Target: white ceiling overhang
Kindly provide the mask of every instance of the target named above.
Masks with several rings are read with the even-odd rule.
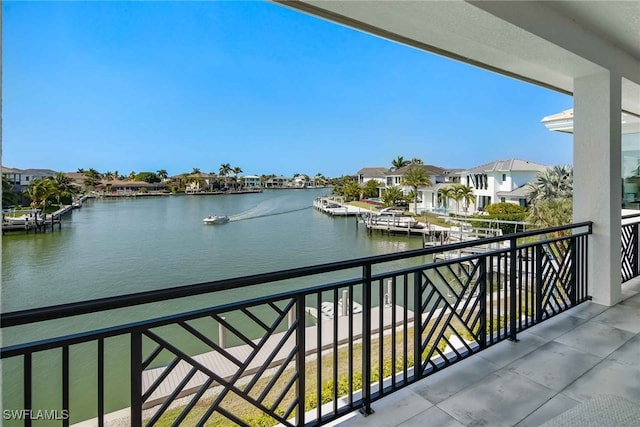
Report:
[[[338,1],[285,1],[280,4],[381,37],[569,94],[573,94],[573,82],[575,78],[608,71],[623,78],[623,109],[640,115],[640,2],[559,1],[551,2],[525,1],[391,1],[342,0]]]

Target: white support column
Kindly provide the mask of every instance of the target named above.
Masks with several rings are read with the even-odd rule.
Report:
[[[589,291],[595,302],[606,305],[613,305],[621,300],[621,78],[606,71],[598,74],[586,76],[574,80],[574,194],[573,217],[575,222],[590,220],[594,222],[593,235],[589,237],[588,269]]]

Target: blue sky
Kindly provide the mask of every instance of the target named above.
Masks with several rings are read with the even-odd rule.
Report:
[[[22,168],[34,167],[68,171],[84,168],[118,172],[167,170],[171,175],[198,169],[217,172],[222,162],[241,167],[246,174],[322,173],[328,177],[354,173],[364,166],[387,166],[398,155],[447,168],[467,168],[498,159],[519,158],[547,164],[571,163],[572,136],[550,132],[539,122],[543,116],[571,108],[573,98],[349,29],[266,2],[3,2],[3,166]]]

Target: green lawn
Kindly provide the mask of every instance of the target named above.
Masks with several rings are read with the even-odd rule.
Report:
[[[370,204],[362,202],[356,201],[352,201],[348,203],[348,204],[353,206],[372,211],[377,211],[376,207]]]

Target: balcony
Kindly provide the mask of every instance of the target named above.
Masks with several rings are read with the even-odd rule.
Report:
[[[9,345],[1,349],[5,387],[4,408],[22,412],[4,425],[38,425],[25,417],[46,410],[71,416],[60,424],[101,425],[195,425],[206,421],[242,425],[322,425],[333,422],[397,425],[435,416],[471,426],[480,423],[512,425],[530,416],[540,420],[595,395],[594,380],[600,390],[638,403],[637,364],[627,356],[637,350],[640,324],[638,284],[625,287],[626,302],[610,308],[590,302],[587,261],[591,222],[557,228],[279,272],[12,313],[2,314],[3,335],[17,328],[70,318],[81,329],[86,315],[107,312],[105,327]],[[622,250],[628,276],[638,276],[638,226],[630,223]],[[158,305],[158,317],[125,321],[124,311],[169,300],[170,304]],[[286,285],[282,292],[264,291],[255,297],[222,301],[229,290],[272,289],[273,283]],[[174,308],[190,297],[193,309],[182,311]],[[359,412],[370,416],[343,420],[345,415]]]
[[[550,421],[552,426],[581,425],[615,426],[636,424],[640,418],[640,364],[637,357],[640,352],[640,281],[636,280],[624,286],[624,301],[613,307],[588,302],[555,317],[520,334],[518,343],[507,341],[461,362],[457,365],[418,382],[376,403],[374,415],[365,418],[357,414],[351,414],[331,424],[337,426],[480,426],[538,426]]]

